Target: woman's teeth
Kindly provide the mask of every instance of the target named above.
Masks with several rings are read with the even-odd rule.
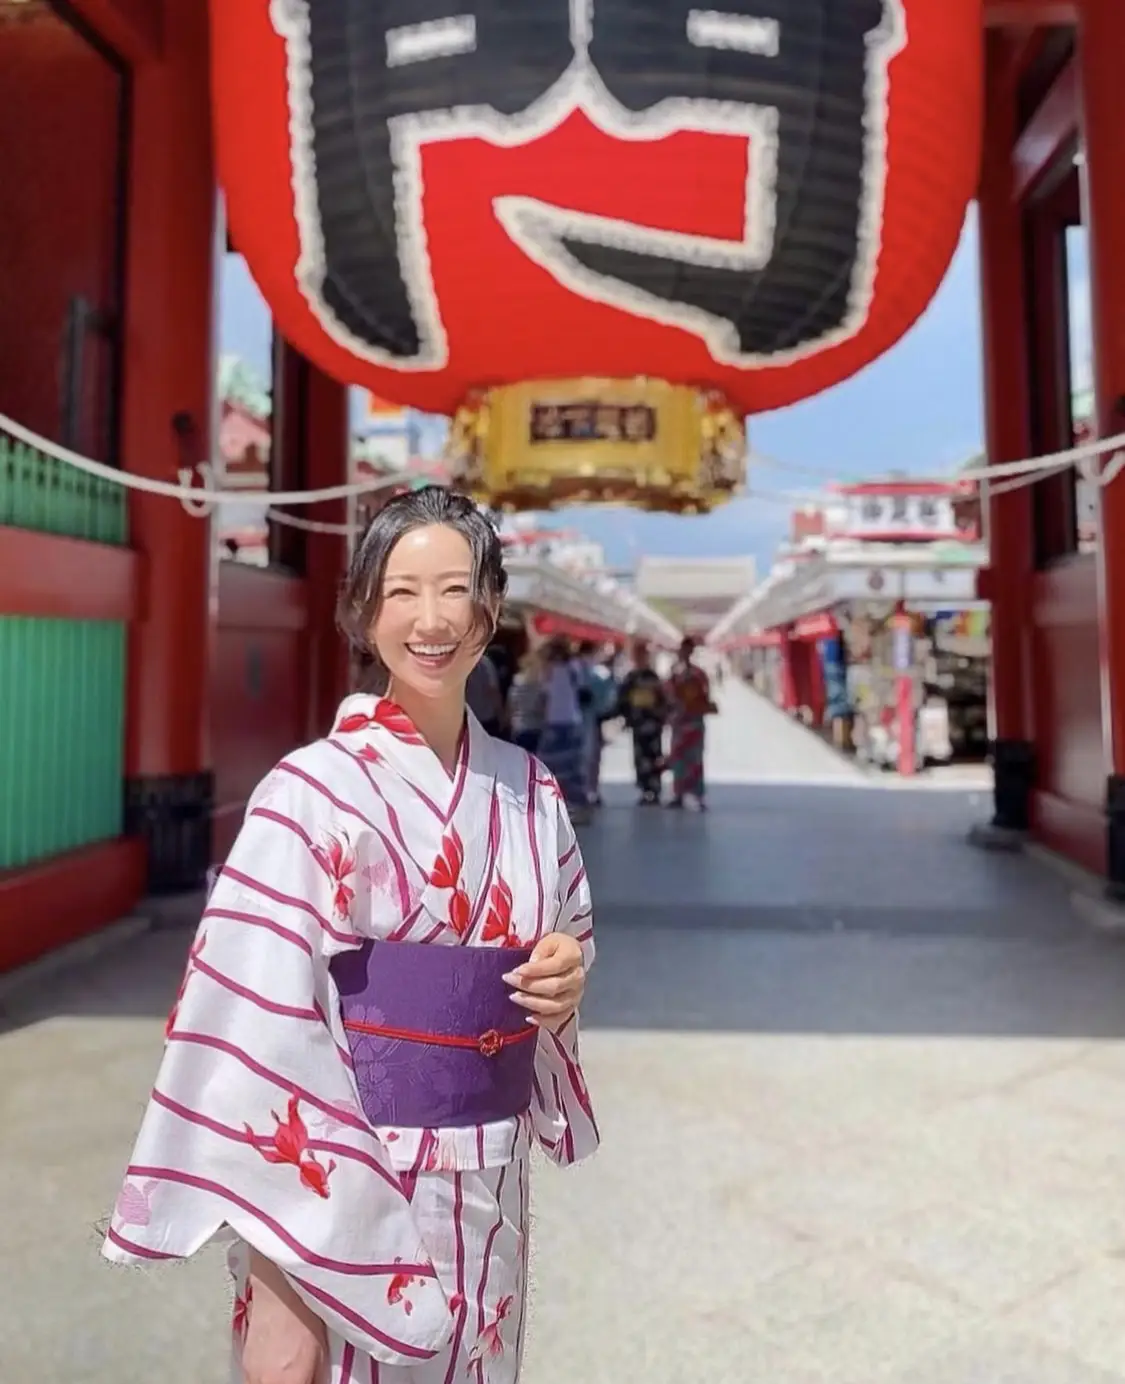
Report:
[[[456,650],[458,644],[433,645],[410,644],[406,646],[409,652],[417,656],[423,657],[436,658],[447,656]]]

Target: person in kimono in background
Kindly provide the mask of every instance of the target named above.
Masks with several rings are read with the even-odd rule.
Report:
[[[689,637],[682,641],[678,657],[668,680],[667,698],[671,711],[670,764],[672,775],[672,796],[667,805],[671,808],[683,808],[687,799],[693,799],[701,812],[706,810],[704,768],[704,756],[706,717],[716,712],[706,672],[694,661],[695,641]]]
[[[529,1155],[534,1141],[560,1166],[590,1156],[600,1139],[579,1059],[577,1010],[593,955],[590,893],[577,843],[555,780],[525,750],[489,737],[465,705],[465,682],[495,625],[506,582],[496,530],[468,499],[434,486],[395,499],[375,517],[357,549],[341,600],[340,622],[359,658],[367,691],[344,700],[328,736],[285,757],[253,793],[242,829],[210,895],[167,1026],[165,1051],[102,1251],[125,1264],[187,1258],[213,1239],[225,1242],[234,1282],[234,1379],[245,1384],[514,1384],[519,1378],[528,1297]]]
[[[636,783],[639,796],[641,806],[659,805],[661,798],[664,757],[663,739],[668,710],[664,684],[652,664],[649,646],[643,641],[638,641],[633,648],[633,667],[622,680],[618,693],[618,702],[625,724],[632,734]]]
[[[560,786],[572,821],[575,825],[586,825],[590,820],[587,786],[584,733],[584,706],[591,695],[583,680],[582,673],[573,656],[569,640],[557,635],[545,644],[543,654],[544,720],[538,752]]]

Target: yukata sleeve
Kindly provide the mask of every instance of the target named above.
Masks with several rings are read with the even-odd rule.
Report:
[[[399,1364],[430,1359],[449,1338],[450,1308],[389,1158],[359,1106],[328,962],[361,940],[351,933],[356,863],[347,836],[325,812],[326,800],[283,765],[256,790],[239,836],[209,898],[166,1029],[164,1054],[102,1250],[106,1258],[123,1264],[187,1258],[214,1238],[243,1240],[281,1268],[309,1305],[337,1332],[375,1358]]]
[[[580,1020],[576,1013],[557,1034],[542,1028],[537,1041],[532,1118],[534,1135],[552,1162],[566,1167],[588,1157],[598,1148],[600,1137],[580,1058]],[[554,931],[569,933],[579,941],[587,972],[595,957],[591,893],[578,842],[565,807],[559,804],[558,819],[559,864]]]

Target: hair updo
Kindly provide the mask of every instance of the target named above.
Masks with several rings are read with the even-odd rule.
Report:
[[[355,549],[337,606],[337,625],[346,638],[358,671],[360,690],[382,694],[386,690],[388,675],[369,633],[381,605],[384,574],[390,554],[401,538],[414,529],[438,525],[450,528],[465,538],[471,553],[470,595],[473,609],[471,633],[483,651],[495,629],[496,614],[508,587],[502,547],[496,525],[468,497],[441,486],[432,485],[394,497],[375,515]]]

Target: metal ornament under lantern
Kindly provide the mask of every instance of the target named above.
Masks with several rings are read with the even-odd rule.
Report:
[[[472,393],[454,416],[447,451],[452,483],[483,503],[511,511],[549,509],[564,503],[626,502],[640,508],[682,513],[705,512],[733,497],[745,478],[746,436],[742,420],[720,393],[652,380],[575,379],[524,383]]]

